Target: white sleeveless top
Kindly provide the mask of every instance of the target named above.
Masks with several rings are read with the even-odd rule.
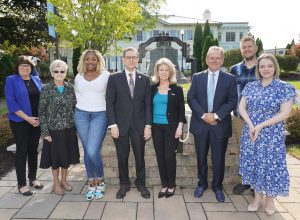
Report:
[[[110,74],[107,70],[103,70],[101,74],[95,79],[91,81],[86,81],[88,80],[84,79],[83,74],[77,74],[75,78],[75,86],[74,86],[77,102],[76,107],[81,110],[93,112],[104,111],[106,110],[106,104],[105,97],[107,84]]]

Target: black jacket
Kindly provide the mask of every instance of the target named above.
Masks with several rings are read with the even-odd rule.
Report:
[[[173,85],[169,85],[168,97],[167,114],[167,119],[170,126],[173,132],[175,133],[179,123],[180,122],[186,123],[185,114],[184,98],[183,91],[182,87],[172,84]],[[152,112],[153,110],[153,99],[158,90],[159,83],[151,86],[151,96]]]

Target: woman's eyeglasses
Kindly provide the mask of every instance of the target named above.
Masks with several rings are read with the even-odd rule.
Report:
[[[63,74],[66,72],[64,71],[52,71],[56,74],[59,74],[57,73]]]

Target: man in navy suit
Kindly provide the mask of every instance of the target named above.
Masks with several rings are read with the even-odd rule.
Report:
[[[126,196],[126,192],[130,191],[130,184],[128,168],[128,160],[130,148],[130,142],[134,153],[136,166],[136,173],[137,177],[135,182],[137,190],[141,192],[141,196],[145,198],[150,198],[150,192],[145,186],[145,164],[144,157],[145,141],[151,138],[151,126],[152,122],[151,107],[151,100],[150,81],[147,75],[139,73],[136,69],[138,62],[139,55],[137,49],[130,47],[124,50],[123,55],[123,60],[125,68],[123,71],[113,74],[109,78],[106,93],[106,109],[108,120],[108,124],[111,129],[111,134],[115,142],[118,161],[120,188],[116,194],[116,198],[120,199]]]
[[[208,66],[208,70],[193,75],[192,83],[187,95],[188,97],[188,103],[192,111],[192,115],[190,129],[194,136],[196,152],[197,153],[198,175],[199,180],[198,185],[194,193],[195,197],[200,198],[208,187],[207,176],[207,157],[209,146],[211,146],[211,155],[213,175],[212,188],[216,195],[216,199],[220,202],[224,202],[225,198],[222,184],[224,176],[225,156],[228,140],[228,138],[232,136],[231,113],[235,108],[237,103],[237,97],[236,80],[234,76],[221,70],[224,60],[224,49],[216,46],[210,47],[206,56],[206,63]]]

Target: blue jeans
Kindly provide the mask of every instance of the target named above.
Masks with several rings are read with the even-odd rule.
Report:
[[[106,111],[94,112],[90,112],[81,110],[77,108],[75,110],[75,124],[84,149],[84,161],[88,178],[90,179],[97,178],[103,178],[104,173],[103,168],[103,162],[100,154],[100,150],[107,130],[107,120]]]

